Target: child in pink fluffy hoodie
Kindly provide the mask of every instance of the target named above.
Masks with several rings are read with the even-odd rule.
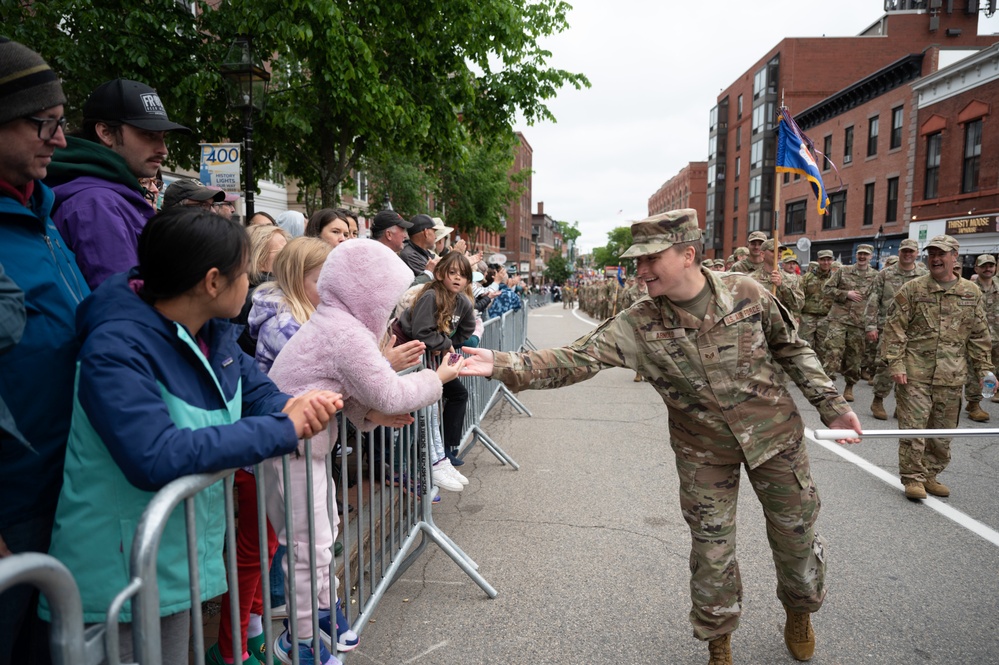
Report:
[[[281,390],[296,396],[316,387],[342,393],[345,415],[363,432],[380,425],[398,426],[413,421],[408,413],[440,400],[443,383],[456,378],[462,362],[399,376],[379,350],[394,306],[412,281],[412,271],[384,244],[370,240],[355,240],[341,244],[326,260],[317,282],[320,302],[314,314],[288,342],[276,358],[269,375]],[[327,513],[327,476],[324,458],[334,447],[338,431],[333,427],[312,438],[312,459],[304,458],[304,444],[299,445],[299,456],[291,455],[291,486],[284,487],[280,457],[265,464],[268,492],[267,513],[281,543],[294,551],[295,571],[286,570],[287,594],[295,593],[297,626],[300,654],[324,665],[340,662],[327,651],[312,654],[312,620],[307,509],[315,515],[316,545],[316,567],[320,629],[323,646],[345,651],[356,647],[358,637],[346,627],[329,573],[338,520]],[[292,663],[287,629],[275,642],[274,654],[285,663]],[[306,465],[312,465],[314,505],[308,505],[306,494]],[[285,525],[284,490],[292,492],[293,524]]]

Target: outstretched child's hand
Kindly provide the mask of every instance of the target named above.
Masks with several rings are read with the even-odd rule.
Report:
[[[295,427],[296,434],[299,439],[309,438],[323,430],[337,411],[343,408],[342,396],[338,393],[322,390],[312,390],[290,399],[282,411],[288,415]]]
[[[452,352],[443,354],[437,373],[442,383],[446,383],[458,377],[460,369],[464,366],[464,359],[461,354]]]
[[[389,361],[393,369],[398,372],[408,368],[420,362],[425,351],[426,346],[424,342],[417,340],[412,340],[401,345],[395,346],[396,335],[391,335],[391,346],[384,351],[384,355]]]
[[[388,414],[375,410],[370,410],[366,415],[366,419],[378,425],[393,428],[399,428],[410,424],[415,421],[411,414],[407,413],[399,414]]]

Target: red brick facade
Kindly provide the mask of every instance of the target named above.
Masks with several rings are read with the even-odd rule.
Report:
[[[651,216],[672,210],[683,208],[691,208],[697,211],[698,219],[703,229],[704,224],[705,204],[707,185],[707,162],[690,162],[687,166],[660,187],[648,200],[648,214]]]

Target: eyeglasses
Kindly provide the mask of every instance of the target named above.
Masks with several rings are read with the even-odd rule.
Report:
[[[24,119],[36,125],[38,138],[43,141],[51,141],[61,128],[65,133],[67,121],[65,116],[58,118],[40,118],[27,115]]]
[[[213,202],[212,207],[217,209],[227,207],[234,211],[235,207],[234,203],[225,201],[221,202]]]

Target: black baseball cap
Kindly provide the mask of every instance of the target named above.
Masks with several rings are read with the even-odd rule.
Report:
[[[148,131],[177,131],[185,133],[192,133],[189,128],[169,120],[166,111],[156,90],[140,82],[124,79],[116,79],[97,86],[83,106],[84,120],[123,123]]]
[[[222,190],[205,186],[199,181],[191,179],[182,179],[171,183],[165,191],[163,205],[164,209],[179,205],[186,200],[191,200],[202,202],[211,200],[219,204],[226,199],[226,193]]]
[[[394,226],[398,226],[404,229],[408,229],[413,225],[393,210],[382,210],[375,215],[372,222],[372,230],[376,235]]]
[[[419,232],[434,228],[435,227],[435,223],[429,215],[423,214],[417,214],[409,220],[410,227],[408,231],[411,236]]]

